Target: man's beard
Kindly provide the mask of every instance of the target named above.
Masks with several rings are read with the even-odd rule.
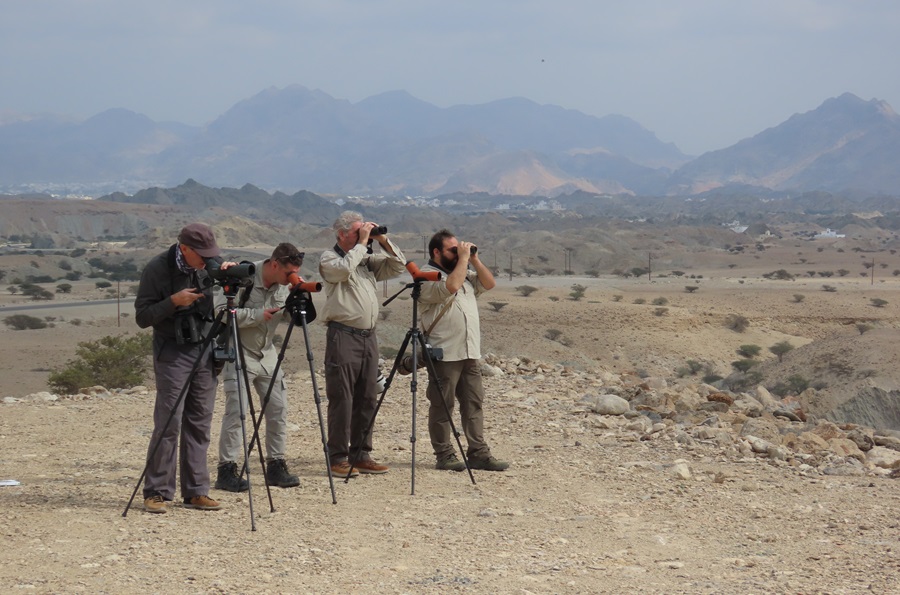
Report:
[[[458,255],[451,260],[445,258],[443,254],[440,255],[439,262],[440,266],[444,269],[448,271],[452,271],[456,266],[459,259]]]

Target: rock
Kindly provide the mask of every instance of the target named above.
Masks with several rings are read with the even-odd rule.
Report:
[[[707,395],[707,401],[724,403],[729,406],[734,402],[734,397],[726,393],[722,392],[715,392]]]
[[[683,480],[688,480],[692,479],[692,474],[688,462],[684,460],[678,459],[670,468],[671,473],[677,478]]]
[[[753,452],[761,454],[768,454],[770,448],[773,446],[771,442],[753,435],[748,435],[744,437]]]
[[[749,436],[753,436],[764,439],[770,442],[781,444],[781,435],[777,426],[774,422],[764,418],[756,418],[754,419],[748,419],[743,425],[740,432],[740,436],[744,437]]]
[[[506,376],[505,372],[499,367],[487,363],[483,363],[481,367],[482,375],[486,377],[491,377]]]
[[[653,424],[651,420],[644,416],[641,416],[628,423],[625,427],[626,430],[635,432],[642,435],[650,432],[652,428]]]
[[[820,420],[816,426],[812,431],[813,432],[827,441],[836,438],[844,438],[844,432],[833,423],[825,420]]]
[[[781,409],[778,409],[773,412],[773,416],[787,419],[793,422],[802,422],[801,418],[796,414],[790,411],[785,410]]]
[[[697,408],[698,411],[714,412],[718,412],[723,413],[729,411],[729,404],[719,401],[709,401],[700,404]]]
[[[731,408],[732,410],[750,417],[760,417],[765,409],[762,403],[749,396],[746,395],[734,401]]]
[[[878,434],[873,436],[874,445],[889,448],[893,450],[900,451],[900,439],[896,438],[896,437]]]
[[[668,387],[667,381],[663,378],[657,377],[649,377],[645,378],[642,384],[646,386],[649,390],[660,391]]]
[[[866,453],[865,458],[868,463],[874,466],[886,469],[900,469],[900,452],[886,447],[879,446],[875,446]]]
[[[46,391],[40,391],[42,392],[33,393],[25,396],[22,400],[29,401],[56,401],[60,398],[57,395]]]
[[[829,441],[829,449],[835,454],[842,457],[850,457],[861,461],[865,461],[865,456],[863,453],[853,441],[846,438],[836,438]]]
[[[866,452],[875,446],[873,436],[862,429],[857,427],[850,430],[847,434],[847,439],[853,441],[862,452]]]
[[[775,409],[777,406],[777,401],[765,387],[761,385],[756,387],[755,396],[756,400],[760,402],[766,409]]]
[[[628,401],[618,396],[610,394],[604,394],[590,398],[588,401],[592,411],[602,415],[622,415],[631,409]]]
[[[802,432],[799,437],[792,433],[786,434],[782,442],[783,445],[789,447],[795,451],[810,454],[814,454],[828,449],[829,445],[827,441],[812,432]]]

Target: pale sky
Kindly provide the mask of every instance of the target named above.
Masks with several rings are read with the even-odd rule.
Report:
[[[173,120],[197,126],[211,121],[238,102],[267,88],[298,84],[353,102],[399,88],[440,107],[522,97],[598,116],[622,113],[691,155],[722,148],[780,123],[792,115],[814,109],[827,99],[850,91],[865,100],[878,98],[900,110],[900,2],[893,0],[305,0],[0,0],[0,113],[51,113],[88,117],[112,107],[128,108],[158,121]]]

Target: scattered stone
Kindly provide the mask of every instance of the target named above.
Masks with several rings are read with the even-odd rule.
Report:
[[[622,415],[630,409],[630,405],[628,401],[616,395],[610,394],[604,394],[590,398],[589,403],[592,411],[601,415]]]

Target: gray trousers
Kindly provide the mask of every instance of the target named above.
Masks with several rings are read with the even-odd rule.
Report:
[[[363,442],[363,435],[373,417],[377,402],[378,347],[374,331],[365,337],[329,327],[326,334],[325,367],[326,396],[328,400],[327,413],[328,437],[327,442],[331,464],[347,460],[351,455],[357,458],[354,462],[371,459],[372,443],[372,431]]]
[[[435,455],[440,460],[456,452],[456,446],[447,411],[453,412],[455,399],[459,401],[462,429],[467,441],[467,458],[483,459],[492,455],[483,435],[484,417],[482,408],[484,395],[480,362],[474,359],[467,359],[458,361],[433,361],[436,373],[444,393],[439,391],[436,383],[430,380],[426,391],[426,395],[430,403],[429,409],[428,428]],[[448,405],[446,410],[442,401]]]
[[[266,456],[267,461],[285,458],[288,413],[283,376],[280,368],[273,384],[271,374],[264,369],[260,363],[249,356],[245,360],[247,374],[250,384],[255,390],[259,398],[259,404],[255,409],[257,417],[262,410],[264,397],[272,382],[272,388],[264,411]],[[243,438],[241,430],[239,394],[235,366],[229,362],[224,371],[224,388],[226,399],[219,444],[219,463],[232,463],[243,462],[244,451]],[[245,416],[246,440],[251,440],[253,433],[253,421],[248,408],[248,394],[250,387],[244,386],[242,381],[241,391]]]
[[[147,466],[143,491],[145,499],[158,492],[168,501],[175,498],[177,453],[176,448],[179,444],[181,496],[187,498],[208,494],[210,483],[207,462],[207,453],[217,385],[210,349],[203,354],[201,364],[192,376],[191,371],[200,352],[198,345],[180,347],[169,340],[155,356],[154,363],[157,391],[154,412],[154,428],[148,450]],[[188,388],[170,421],[166,424],[185,384]]]

